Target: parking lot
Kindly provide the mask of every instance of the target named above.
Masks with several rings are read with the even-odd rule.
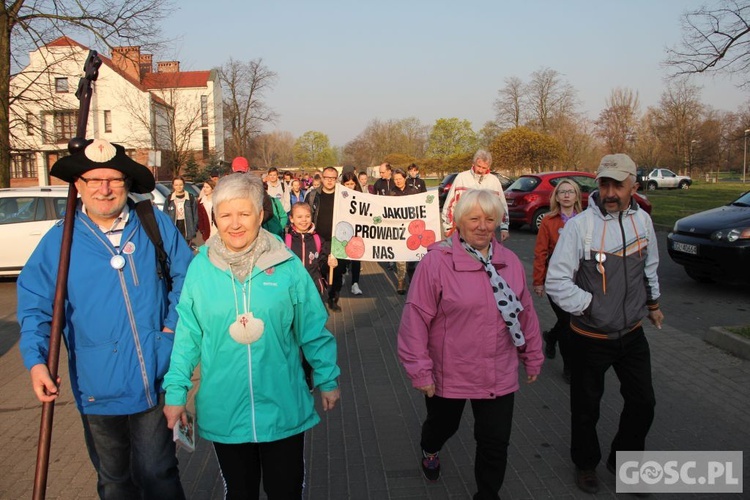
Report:
[[[404,298],[395,293],[395,275],[382,265],[365,262],[360,283],[365,295],[350,296],[345,286],[341,313],[331,316],[328,326],[338,339],[342,394],[341,404],[307,435],[306,460],[308,469],[306,499],[469,498],[474,486],[472,463],[474,451],[470,413],[442,453],[443,477],[435,484],[424,482],[418,467],[419,426],[425,414],[422,398],[411,386],[396,358],[396,333]],[[659,231],[661,303],[666,318],[663,330],[645,327],[651,344],[657,402],[656,419],[647,444],[653,450],[750,450],[750,363],[704,343],[700,338],[710,326],[750,323],[750,288],[697,284],[666,256],[665,233]],[[568,387],[561,378],[561,359],[545,362],[539,382],[522,388],[517,396],[508,470],[501,494],[504,498],[590,498],[574,487],[572,466],[568,458]],[[32,395],[17,349],[18,327],[15,321],[15,281],[0,281],[0,416],[0,498],[27,498],[31,496],[40,409]],[[52,499],[95,499],[95,476],[85,451],[77,412],[63,382],[61,401],[56,405],[48,495]],[[200,440],[195,454],[179,453],[183,482],[190,499],[222,499],[221,483],[210,444]],[[610,373],[599,428],[604,447],[612,439],[621,406],[614,378]],[[513,231],[507,246],[520,256],[530,275],[535,236],[525,230]],[[542,325],[548,329],[555,319],[545,297],[534,299]],[[598,498],[615,498],[613,477],[601,466],[602,489]],[[750,477],[747,465],[742,473],[746,482]],[[721,498],[741,498],[723,494]]]

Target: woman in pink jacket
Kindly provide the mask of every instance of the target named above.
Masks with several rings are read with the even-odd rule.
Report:
[[[478,491],[474,498],[497,498],[504,479],[514,403],[514,393],[519,389],[518,362],[523,362],[529,384],[537,379],[544,358],[538,320],[527,288],[524,268],[518,257],[494,239],[494,230],[504,215],[501,200],[488,190],[469,190],[459,199],[454,212],[457,230],[449,239],[433,244],[418,266],[408,294],[398,334],[399,357],[414,387],[426,396],[427,417],[423,424],[421,438],[423,473],[428,480],[436,481],[441,473],[438,453],[444,444],[457,430],[466,400],[470,399],[475,421],[474,435],[476,440],[475,475]]]

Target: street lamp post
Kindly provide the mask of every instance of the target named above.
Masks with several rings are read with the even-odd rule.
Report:
[[[692,175],[693,153],[693,147],[695,143],[699,142],[699,140],[697,139],[692,139],[690,143],[689,149],[688,168],[688,176]]]
[[[747,154],[747,139],[749,132],[750,134],[750,129],[746,129],[744,132],[744,147],[743,168],[743,180],[742,178],[743,185],[746,181],[746,176]]]

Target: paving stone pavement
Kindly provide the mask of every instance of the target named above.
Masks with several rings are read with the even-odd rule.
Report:
[[[468,405],[460,429],[441,452],[442,476],[437,483],[427,483],[421,475],[418,458],[420,426],[425,414],[423,399],[404,374],[396,355],[396,333],[405,296],[395,294],[395,275],[383,265],[364,262],[360,284],[365,294],[352,297],[348,292],[348,275],[341,299],[343,312],[332,314],[328,324],[338,341],[342,396],[338,408],[322,415],[322,422],[306,435],[307,499],[467,499],[474,493],[472,417]],[[650,450],[750,450],[750,364],[666,324],[662,330],[646,327],[652,351],[653,373],[657,397],[656,418],[648,440]],[[569,435],[568,387],[561,378],[562,363],[559,357],[546,361],[538,383],[523,385],[517,396],[507,471],[501,497],[514,499],[591,498],[575,488],[568,451]],[[31,498],[39,424],[40,407],[32,395],[27,372],[23,368],[17,346],[18,327],[15,321],[15,304],[0,304],[0,499]],[[47,499],[96,499],[95,475],[86,455],[78,413],[65,387],[55,410]],[[178,452],[183,483],[189,499],[223,499],[223,487],[210,443],[198,440],[196,453]],[[598,429],[605,454],[617,424],[621,403],[614,375],[610,371]],[[600,465],[601,490],[596,498],[615,498],[615,478]],[[549,328],[555,319],[546,299],[534,298],[542,326]],[[750,479],[750,467],[743,467],[744,484]],[[739,498],[743,495],[714,495],[719,498]],[[678,495],[658,495],[662,498],[674,498]],[[694,494],[690,498],[712,498]]]

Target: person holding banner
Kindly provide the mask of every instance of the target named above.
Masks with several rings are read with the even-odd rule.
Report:
[[[346,269],[348,265],[351,269],[351,281],[352,283],[351,290],[352,295],[362,295],[363,293],[358,283],[360,278],[361,268],[361,262],[358,260],[342,260],[342,269]],[[357,177],[354,172],[345,172],[341,178],[341,184],[349,189],[360,192],[363,192]]]
[[[313,222],[320,237],[331,243],[333,232],[333,221],[336,184],[338,177],[338,171],[333,167],[325,167],[322,176],[322,185],[317,189],[311,189],[308,193],[305,200],[312,208]],[[325,277],[333,275],[328,285],[328,305],[331,311],[340,313],[339,297],[343,282],[342,266],[336,265],[331,273],[329,265],[325,265],[323,271]]]
[[[439,480],[441,467],[438,455],[445,442],[457,431],[466,400],[470,400],[475,422],[476,452],[474,470],[478,490],[474,498],[496,499],[503,483],[507,462],[507,450],[511,431],[515,392],[519,390],[518,361],[524,364],[528,383],[536,382],[544,359],[539,324],[527,286],[525,269],[519,258],[494,238],[497,223],[503,218],[503,205],[499,197],[489,190],[466,190],[454,209],[456,229],[449,239],[432,244],[417,269],[404,308],[398,333],[398,350],[399,358],[415,388],[425,395],[427,414],[421,433],[421,465],[424,476],[431,481]]]
[[[392,167],[389,163],[385,162],[380,165],[379,170],[380,178],[374,184],[374,194],[381,195],[389,195],[394,186],[392,178]]]
[[[401,168],[397,168],[392,171],[392,176],[394,187],[389,194],[392,196],[404,196],[416,194],[420,192],[413,184],[407,184],[407,176],[405,171]],[[399,261],[396,262],[397,272],[397,292],[400,296],[406,293],[406,286],[405,281],[406,280],[407,268],[411,280],[417,262],[409,261],[411,262]]]
[[[478,150],[474,156],[471,169],[461,172],[455,177],[444,203],[442,216],[444,233],[446,237],[450,236],[455,229],[454,216],[455,206],[463,193],[470,189],[481,189],[490,190],[500,199],[503,206],[504,213],[502,221],[498,221],[501,241],[505,240],[508,236],[509,220],[507,204],[502,186],[497,176],[491,173],[492,154],[485,150]]]

